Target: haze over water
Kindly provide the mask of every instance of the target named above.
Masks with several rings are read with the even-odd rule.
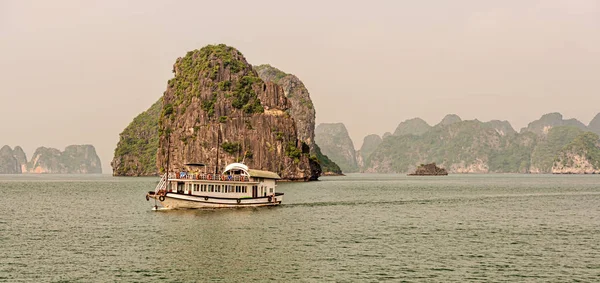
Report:
[[[600,189],[598,175],[457,175],[430,178],[399,175],[373,175],[358,174],[345,177],[323,177],[322,181],[306,183],[281,183],[277,189],[287,194],[281,207],[260,209],[151,211],[152,202],[144,200],[145,192],[154,188],[157,178],[115,178],[101,175],[75,176],[38,175],[0,176],[0,187],[4,201],[0,222],[0,281],[136,281],[140,282],[173,281],[198,281],[251,282],[257,281],[348,282],[358,281],[459,282],[469,281],[556,282],[600,282]]]
[[[164,92],[176,58],[208,44],[223,43],[238,48],[252,64],[269,64],[298,76],[309,90],[317,113],[317,122],[345,122],[357,149],[367,134],[390,132],[403,120],[419,116],[431,124],[438,123],[445,114],[456,113],[464,119],[509,120],[517,130],[548,112],[560,112],[567,118],[576,118],[587,124],[599,111],[600,100],[598,78],[600,71],[600,2],[594,0],[502,1],[304,1],[295,4],[274,1],[17,1],[1,0],[0,5],[0,106],[0,145],[21,145],[30,158],[36,147],[45,146],[61,149],[70,144],[94,144],[102,161],[105,174],[111,171],[110,164],[119,134],[135,116],[150,107]]]

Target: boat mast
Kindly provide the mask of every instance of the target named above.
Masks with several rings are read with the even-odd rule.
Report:
[[[167,164],[166,169],[167,179],[166,177],[167,183],[167,187],[168,185],[169,172],[170,158],[170,132],[171,131],[167,130],[167,145],[168,143],[167,152]]]
[[[217,149],[216,160],[215,175],[218,175],[219,159],[219,154],[220,140],[221,136],[220,129],[220,123],[219,125],[217,139]]]

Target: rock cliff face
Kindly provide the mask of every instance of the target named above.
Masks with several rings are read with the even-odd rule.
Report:
[[[600,141],[597,134],[590,132],[586,132],[580,134],[571,142],[560,150],[558,157],[554,160],[552,168],[552,173],[559,174],[600,174]]]
[[[318,161],[320,164],[322,171],[322,175],[334,176],[339,175],[343,175],[343,173],[339,166],[325,155],[322,153],[320,148],[318,144],[314,143],[314,151]]]
[[[338,165],[344,173],[358,172],[359,170],[356,160],[357,160],[354,146],[352,141],[349,136],[347,129],[343,123],[322,123],[324,124],[319,124],[315,130],[315,141],[320,147],[323,153],[326,155]]]
[[[52,174],[56,173],[65,174],[83,174],[102,173],[100,160],[96,153],[95,148],[91,145],[70,145],[62,152],[57,149],[51,148],[41,147],[36,150],[28,164],[28,173],[48,173]]]
[[[393,135],[397,136],[406,135],[421,135],[430,130],[431,126],[421,118],[414,118],[402,122],[398,125]]]
[[[115,150],[115,155],[111,163],[113,170],[113,175],[118,176],[154,176],[159,174],[156,165],[156,159],[158,147],[158,122],[163,106],[161,97],[157,102],[152,105],[148,110],[138,115],[124,130],[120,135],[120,139]]]
[[[295,75],[287,74],[269,65],[261,65],[255,67],[255,69],[262,80],[266,82],[272,82],[282,87],[285,95],[289,102],[291,103],[290,114],[294,119],[296,126],[298,138],[305,143],[311,148],[311,153],[314,149],[315,110],[309,93],[304,85]]]
[[[415,170],[417,165],[433,161],[448,169],[449,172],[465,173],[463,172],[482,173],[490,172],[489,164],[491,157],[490,152],[499,149],[503,142],[501,136],[493,129],[478,121],[460,121],[462,122],[442,123],[420,136],[413,135],[393,136],[383,139],[383,141],[371,155],[370,160],[365,163],[365,172],[393,173],[410,172]]]
[[[163,173],[169,160],[170,171],[182,170],[184,163],[199,162],[209,164],[209,171],[219,171],[228,163],[241,160],[251,168],[274,171],[287,180],[307,180],[316,179],[320,173],[317,163],[309,159],[310,147],[298,138],[296,123],[290,114],[291,105],[281,87],[271,82],[264,82],[240,52],[233,48],[223,45],[210,45],[201,49],[188,52],[184,58],[178,58],[173,68],[175,75],[168,83],[167,89],[163,97],[163,106],[159,123],[159,143],[157,159],[157,165]]]
[[[546,135],[553,127],[562,126],[572,126],[578,128],[582,130],[587,130],[587,127],[582,123],[576,119],[570,119],[564,120],[562,114],[558,113],[549,113],[544,115],[538,120],[532,122],[528,124],[527,128],[522,128],[520,132],[532,132],[538,135]]]
[[[493,120],[485,123],[488,127],[492,128],[498,132],[501,136],[512,135],[516,134],[517,133],[512,126],[508,121]]]
[[[16,157],[15,157],[12,149],[8,145],[4,145],[0,150],[0,174],[18,174],[22,173],[20,164]]]
[[[315,119],[316,113],[309,93],[302,81],[294,75],[285,73],[278,69],[266,64],[254,67],[261,79],[266,82],[272,82],[282,87],[286,97],[291,104],[290,114],[294,119],[298,134],[298,138],[309,146],[311,155],[316,157],[321,167],[322,172],[328,175],[338,175],[342,173],[339,167],[318,149],[314,142],[315,134]]]
[[[598,113],[590,122],[588,125],[588,127],[589,131],[593,132],[599,135],[600,135],[600,113]]]
[[[555,126],[549,130],[547,134],[539,137],[536,145],[531,154],[531,162],[530,173],[550,173],[552,169],[554,161],[561,149],[567,145],[579,135],[583,133],[583,131],[576,127],[570,126]]]
[[[17,161],[20,165],[21,169],[21,172],[27,172],[27,160],[26,155],[23,150],[20,146],[16,146],[13,151],[13,154],[17,160]]]
[[[440,123],[435,126],[447,126],[456,123],[461,122],[462,120],[458,115],[454,114],[447,114],[440,122]]]
[[[356,152],[357,164],[360,168],[364,167],[364,163],[382,142],[382,138],[379,135],[373,134],[366,136],[363,141],[363,143],[360,150]]]

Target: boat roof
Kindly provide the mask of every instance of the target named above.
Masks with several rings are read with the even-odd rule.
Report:
[[[255,177],[269,179],[274,179],[276,180],[281,179],[279,175],[276,173],[270,171],[266,171],[260,170],[249,169],[248,172],[251,177]]]
[[[245,164],[239,163],[232,163],[228,165],[227,165],[224,171],[235,170],[242,170],[247,172],[250,169]]]

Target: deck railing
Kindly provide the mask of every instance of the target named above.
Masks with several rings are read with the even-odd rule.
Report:
[[[235,175],[211,174],[199,173],[181,172],[179,173],[170,173],[169,176],[170,179],[177,179],[200,180],[224,181],[226,181],[249,182],[249,176]]]

